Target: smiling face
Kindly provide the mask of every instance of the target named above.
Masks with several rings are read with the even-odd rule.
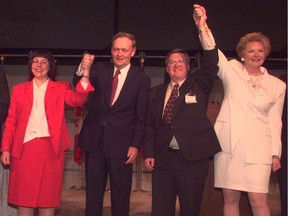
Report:
[[[251,68],[259,68],[264,62],[266,57],[266,53],[265,52],[264,47],[260,42],[254,41],[246,44],[245,48],[242,53],[240,57],[244,58],[244,63],[246,67]]]
[[[136,49],[133,46],[132,42],[129,38],[125,37],[120,37],[116,39],[113,42],[111,49],[112,58],[115,66],[117,69],[121,69],[125,67],[130,63],[131,57],[133,57],[135,54]]]
[[[172,53],[167,60],[167,64],[166,68],[168,75],[169,73],[170,78],[173,82],[178,83],[187,78],[189,69],[190,69],[189,63],[188,63],[184,54],[182,53]]]
[[[43,57],[36,57],[32,59],[32,62],[31,69],[35,79],[41,80],[43,81],[48,79],[48,73],[50,69],[49,63],[48,59],[47,59]]]

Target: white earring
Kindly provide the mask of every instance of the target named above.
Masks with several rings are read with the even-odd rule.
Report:
[[[244,58],[240,58],[242,59],[240,60],[244,62]]]

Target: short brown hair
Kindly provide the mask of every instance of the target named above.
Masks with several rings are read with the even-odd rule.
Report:
[[[184,55],[185,57],[186,63],[188,63],[189,65],[190,61],[189,56],[187,52],[183,49],[176,48],[176,49],[171,50],[167,55],[165,61],[166,66],[168,63],[169,58],[172,54],[176,53],[180,53]]]

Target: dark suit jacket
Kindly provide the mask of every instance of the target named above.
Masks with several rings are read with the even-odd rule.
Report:
[[[2,139],[2,132],[1,127],[3,123],[4,123],[7,116],[7,115],[9,104],[10,99],[9,98],[9,89],[7,80],[6,75],[2,67],[0,70],[0,105],[0,143],[1,141]],[[0,148],[1,147],[1,143],[0,144]]]
[[[168,84],[163,84],[153,88],[150,101],[151,102],[147,128],[146,137],[143,147],[144,158],[155,158],[155,166],[159,166],[164,163],[171,139],[174,135],[185,158],[189,161],[193,161],[210,157],[221,150],[220,146],[212,125],[206,114],[208,102],[209,94],[213,86],[214,80],[217,75],[218,69],[217,63],[218,61],[217,49],[210,51],[204,51],[203,62],[202,68],[198,70],[189,76],[179,89],[180,95],[175,102],[173,114],[172,124],[170,125],[163,123],[162,119],[162,115],[166,91]],[[185,99],[185,95],[189,93],[196,96],[197,103],[186,104]]]
[[[111,92],[111,88],[114,69],[113,63],[109,62],[100,62],[93,65],[90,70],[90,83],[94,86],[95,90],[88,109],[88,113],[84,121],[79,137],[79,146],[88,152],[97,151],[101,142],[103,145],[105,156],[119,158],[126,157],[128,150],[130,146],[140,149],[140,145],[142,145],[145,134],[145,128],[149,102],[149,98],[150,78],[137,68],[131,65],[124,84],[118,98],[115,102],[112,107],[109,107]],[[79,78],[76,74],[73,79],[74,84],[78,82]]]

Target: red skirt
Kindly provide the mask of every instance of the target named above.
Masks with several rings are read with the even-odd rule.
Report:
[[[60,206],[61,200],[62,184],[64,169],[64,162],[65,152],[62,152],[57,158],[53,149],[50,138],[36,138],[24,144],[23,149],[23,154],[21,159],[11,158],[9,182],[8,195],[8,202],[15,205],[34,208],[39,207],[47,208]]]

